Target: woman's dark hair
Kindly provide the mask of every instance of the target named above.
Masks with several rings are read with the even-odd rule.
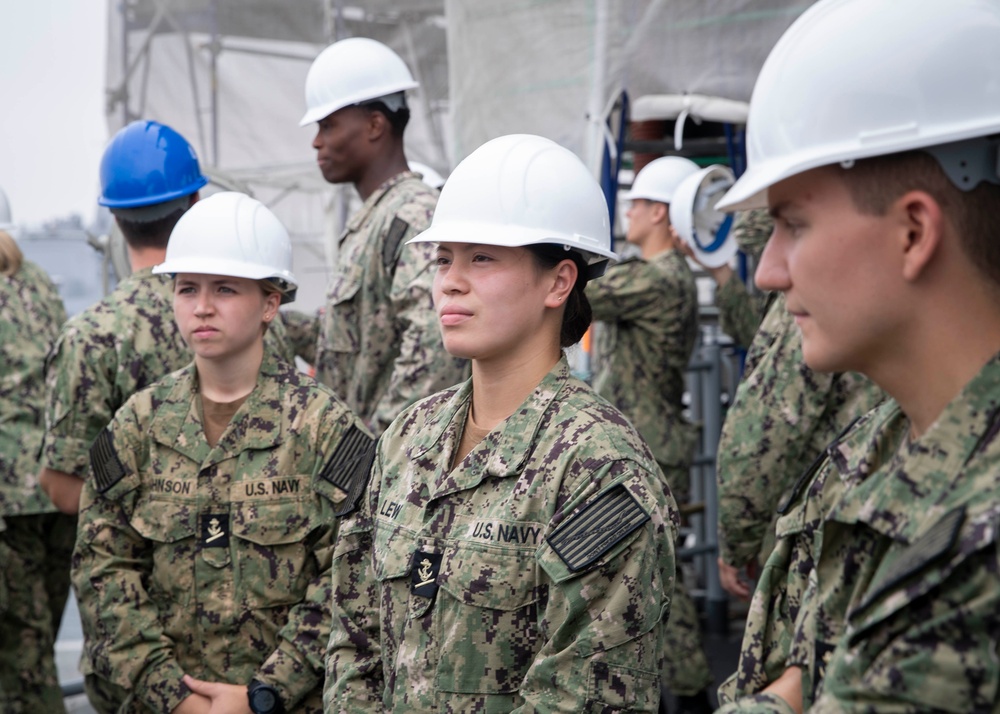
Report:
[[[579,342],[592,322],[592,310],[584,291],[587,281],[588,268],[586,260],[581,253],[575,250],[566,250],[563,245],[557,244],[545,243],[524,246],[535,258],[540,269],[550,270],[566,259],[571,259],[576,265],[578,273],[574,287],[568,296],[562,323],[560,337],[560,346],[564,348]]]

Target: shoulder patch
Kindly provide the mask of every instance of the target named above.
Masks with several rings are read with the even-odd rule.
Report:
[[[863,600],[858,606],[858,610],[863,610],[896,585],[922,569],[946,556],[954,547],[961,527],[965,519],[965,506],[960,506],[950,511],[925,533],[902,551],[898,558],[873,584]]]
[[[320,477],[332,484],[348,495],[340,504],[334,515],[341,516],[346,515],[354,510],[367,482],[368,477],[375,455],[375,440],[355,425],[352,425],[340,442],[321,472]]]
[[[97,488],[100,493],[105,493],[121,480],[127,473],[114,447],[111,433],[109,429],[105,428],[94,441],[90,450],[90,458]]]
[[[410,224],[398,217],[394,217],[390,225],[383,248],[383,265],[387,273],[394,274],[400,245],[410,227]]]
[[[650,516],[623,484],[619,485],[599,495],[555,529],[546,540],[572,573],[588,567],[617,544],[649,520]]]

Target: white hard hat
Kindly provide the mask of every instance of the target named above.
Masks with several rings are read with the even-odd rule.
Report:
[[[612,250],[608,207],[602,190],[581,160],[573,153],[552,141],[535,135],[515,134],[500,137],[483,144],[458,165],[443,188],[430,227],[409,242],[461,242],[512,247],[548,243],[559,244],[580,252],[593,267],[589,278],[602,274],[609,260],[618,258]]]
[[[821,0],[803,13],[780,38],[763,65],[753,92],[747,124],[748,169],[719,205],[726,210],[765,206],[769,186],[812,168],[869,157],[939,146],[1000,132],[1000,2],[988,0]],[[956,184],[963,166],[933,152]],[[992,169],[996,181],[995,154]]]
[[[10,232],[13,228],[12,215],[8,199],[4,191],[0,188],[0,230]]]
[[[164,262],[153,269],[153,273],[164,274],[193,273],[246,278],[254,280],[268,279],[279,281],[283,288],[282,303],[292,301],[298,284],[291,270],[292,249],[287,231],[274,214],[260,202],[244,194],[236,192],[219,192],[197,202],[180,218],[171,233]]]
[[[306,80],[305,94],[307,110],[300,122],[300,127],[321,120],[343,107],[392,95],[418,86],[403,60],[390,48],[374,39],[357,37],[339,41],[329,46],[320,53],[310,67]]]
[[[731,169],[722,165],[713,165],[697,171],[685,178],[677,187],[670,205],[670,220],[679,235],[692,249],[697,260],[708,268],[715,268],[727,264],[737,252],[738,246],[731,232],[733,216],[717,209],[717,204],[725,192],[734,184],[735,178]]]
[[[644,199],[670,204],[675,191],[682,180],[699,170],[699,166],[695,162],[682,157],[670,156],[656,159],[643,167],[636,177],[630,190],[622,197],[627,200]]]

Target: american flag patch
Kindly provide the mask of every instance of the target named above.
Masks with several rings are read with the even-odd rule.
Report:
[[[349,495],[334,514],[340,516],[353,511],[368,479],[375,455],[375,441],[357,426],[353,424],[344,436],[320,474],[322,478]]]
[[[572,572],[583,570],[596,561],[618,543],[647,522],[651,518],[624,485],[618,485],[600,495],[564,522],[547,538],[547,542]]]
[[[90,451],[91,464],[94,472],[95,481],[98,491],[103,494],[120,481],[127,473],[116,452],[110,430],[104,429],[92,444]]]

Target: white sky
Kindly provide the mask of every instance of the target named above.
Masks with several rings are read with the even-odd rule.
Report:
[[[79,212],[87,225],[95,218],[99,191],[98,166],[108,135],[104,114],[104,98],[107,21],[107,3],[99,0],[0,0],[0,27],[4,28],[0,51],[0,93],[5,107],[0,115],[0,184],[10,200],[14,223],[33,225]]]

